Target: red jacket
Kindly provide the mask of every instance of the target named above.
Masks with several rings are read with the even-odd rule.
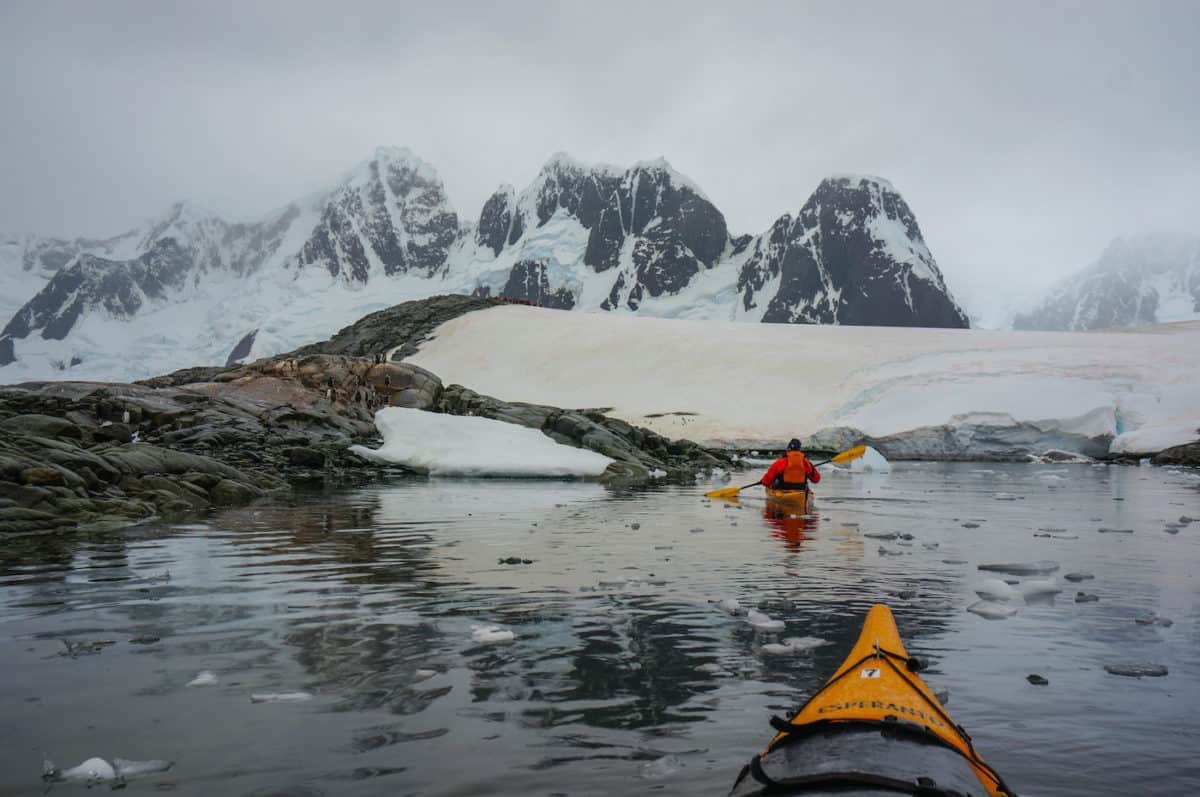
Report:
[[[791,478],[785,479],[790,483],[799,483],[803,481],[810,481],[814,483],[819,483],[821,479],[821,474],[812,464],[802,452],[796,451],[790,451],[773,463],[759,482],[769,487],[777,477],[783,476],[789,465],[789,457],[793,460]],[[797,478],[801,469],[804,475],[803,479]]]

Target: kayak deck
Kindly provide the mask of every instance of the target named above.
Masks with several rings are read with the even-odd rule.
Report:
[[[877,604],[869,612],[858,640],[832,677],[790,720],[773,719],[772,724],[779,732],[765,751],[741,772],[731,795],[783,794],[861,794],[984,795],[999,797],[1012,794],[1003,781],[977,754],[968,735],[952,719],[917,673],[917,665],[904,648],[889,608]]]

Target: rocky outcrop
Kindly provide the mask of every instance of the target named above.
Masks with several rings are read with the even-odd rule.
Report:
[[[329,340],[302,347],[285,356],[301,357],[313,354],[331,354],[355,357],[376,357],[394,349],[392,360],[401,360],[417,351],[420,343],[442,324],[469,312],[501,305],[501,301],[491,298],[449,294],[404,303],[367,315],[355,323],[341,330]]]
[[[475,392],[460,385],[451,385],[444,389],[433,406],[433,410],[450,414],[480,416],[540,430],[559,443],[592,450],[616,460],[609,467],[604,478],[609,481],[646,481],[656,470],[664,479],[692,479],[697,472],[715,468],[728,469],[734,466],[729,454],[704,448],[690,441],[667,439],[651,431],[607,416],[596,410],[573,410],[516,402],[505,402]]]
[[[30,383],[0,389],[0,533],[32,533],[100,524],[129,523],[156,516],[173,517],[224,505],[239,504],[286,491],[291,483],[318,480],[335,483],[379,476],[381,468],[348,451],[352,445],[379,445],[373,414],[384,405],[487,417],[540,429],[560,443],[595,450],[616,460],[602,479],[623,483],[656,477],[692,479],[699,470],[733,465],[727,456],[686,441],[672,441],[593,411],[508,403],[453,385],[445,387],[436,375],[412,364],[385,360],[375,352],[387,341],[413,347],[443,320],[496,301],[450,296],[376,313],[321,346],[338,352],[303,351],[242,366],[186,369],[136,384],[69,382]],[[340,352],[368,352],[367,358]]]
[[[1152,460],[1154,464],[1163,465],[1190,466],[1200,466],[1200,440],[1194,442],[1169,448],[1156,455]]]
[[[233,366],[239,364],[249,356],[258,333],[258,328],[252,330],[242,337],[230,353],[226,361],[226,366]]]

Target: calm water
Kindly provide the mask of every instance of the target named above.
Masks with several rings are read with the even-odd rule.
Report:
[[[542,482],[408,482],[296,499],[292,505],[229,511],[186,526],[154,526],[53,540],[6,541],[0,554],[0,794],[41,794],[42,753],[66,768],[92,756],[174,760],[174,770],[130,783],[129,791],[209,794],[724,794],[742,764],[772,736],[767,717],[793,708],[839,664],[873,601],[892,605],[910,652],[929,657],[928,683],[949,693],[948,710],[971,731],[980,750],[1021,794],[1035,795],[1200,793],[1200,521],[1169,534],[1165,523],[1200,514],[1200,474],[1136,467],[901,464],[888,476],[827,477],[815,520],[773,516],[753,497],[736,506],[702,501],[703,485],[618,494],[595,485]],[[1063,593],[995,621],[968,613],[983,562],[1056,559]],[[790,601],[768,612],[787,621],[785,636],[820,637],[830,643],[801,655],[769,655],[761,645],[776,641],[714,605],[725,598]],[[1125,661],[1166,664],[1167,678],[1130,679],[1107,674],[1102,666]],[[514,631],[512,642],[483,643],[471,636],[480,624]],[[304,702],[253,703],[251,693],[311,693]],[[89,655],[65,656],[66,643],[113,641]],[[1073,585],[1061,576],[1077,569],[1094,571],[1096,579]],[[187,686],[203,670],[216,675],[215,685]],[[880,541],[866,534],[911,533],[913,540]],[[1134,622],[1153,613],[1173,621],[1169,627]],[[1079,589],[1099,595],[1097,603],[1075,603]],[[1049,678],[1048,687],[1025,682],[1030,672]],[[509,555],[534,561],[499,565]]]

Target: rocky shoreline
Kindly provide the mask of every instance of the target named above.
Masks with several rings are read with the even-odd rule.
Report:
[[[736,467],[737,451],[707,448],[687,440],[675,440],[605,415],[605,408],[566,408],[502,401],[459,385],[444,385],[437,375],[402,360],[446,320],[499,303],[495,298],[448,295],[399,305],[370,315],[325,341],[251,364],[189,368],[137,383],[42,382],[0,387],[0,534],[32,533],[134,523],[157,517],[172,519],[222,506],[236,505],[287,492],[300,483],[333,485],[414,472],[371,464],[349,451],[351,445],[377,446],[381,441],[373,420],[379,407],[398,406],[449,414],[481,416],[538,429],[560,443],[596,451],[614,460],[600,481],[631,486],[657,477],[670,481],[693,481],[699,473]],[[897,460],[906,458],[904,439],[870,439],[855,430],[837,429],[808,441],[817,449],[837,450],[865,441]],[[1200,443],[1161,452],[1156,464],[1200,465]]]
[[[443,321],[496,300],[454,296],[401,305],[369,316],[326,342],[244,366],[191,368],[138,383],[46,382],[0,387],[0,533],[35,533],[101,525],[123,525],[157,517],[172,518],[288,492],[293,485],[307,483],[339,484],[405,472],[402,467],[382,468],[349,452],[349,446],[379,444],[373,413],[383,406],[400,406],[453,414],[473,414],[540,429],[559,442],[598,451],[615,460],[600,481],[634,485],[656,475],[668,480],[693,479],[699,471],[733,467],[732,453],[708,450],[688,441],[673,441],[594,411],[503,402],[457,385],[445,386],[432,372],[385,357],[394,347],[401,358]]]

